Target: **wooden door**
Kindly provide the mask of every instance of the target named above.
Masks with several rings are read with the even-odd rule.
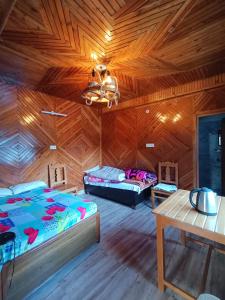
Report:
[[[221,164],[222,180],[222,196],[225,196],[225,119],[222,120],[221,137],[221,144],[222,148],[221,159]]]

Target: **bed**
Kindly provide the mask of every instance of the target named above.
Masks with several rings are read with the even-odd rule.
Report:
[[[131,207],[135,208],[138,203],[145,201],[149,201],[151,192],[151,187],[157,183],[157,178],[154,172],[149,172],[133,169],[129,169],[129,177],[128,175],[128,171],[123,172],[125,177],[121,177],[123,170],[116,171],[117,173],[116,177],[113,173],[113,177],[110,177],[116,168],[108,167],[101,167],[103,168],[107,168],[107,172],[104,172],[102,179],[96,176],[101,176],[101,172],[98,171],[102,168],[98,167],[93,170],[87,170],[84,175],[83,180],[84,185],[85,193],[91,194],[111,200]],[[146,177],[147,172],[149,177],[147,182],[143,182],[141,179],[141,175],[144,173]],[[118,178],[118,173],[122,180],[120,181],[111,179]],[[138,170],[140,177],[137,176]],[[136,180],[136,175],[139,180]],[[135,171],[135,177],[133,176]]]
[[[0,197],[0,232],[2,233],[10,231],[16,234],[15,244],[11,242],[1,246],[1,290],[3,294],[0,299],[22,299],[29,292],[39,285],[67,262],[89,246],[99,240],[100,236],[99,217],[96,204],[87,200],[82,200],[78,196],[71,194],[65,194],[54,189],[50,189],[45,187],[40,187],[35,189],[12,196],[8,196]],[[8,289],[12,275],[13,257],[15,266],[11,287]]]

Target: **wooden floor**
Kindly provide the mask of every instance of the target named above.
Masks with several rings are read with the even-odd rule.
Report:
[[[155,219],[149,207],[145,204],[140,204],[136,210],[102,199],[88,195],[81,196],[86,199],[93,199],[98,205],[101,216],[101,243],[93,246],[68,264],[39,288],[26,298],[26,300],[42,299],[49,300],[68,300],[66,299],[83,300],[91,299],[100,300],[163,300],[182,299],[176,295],[172,291],[168,290],[164,293],[160,293],[157,286]],[[166,232],[166,274],[168,278],[181,287],[196,295],[200,284],[202,274],[206,257],[206,249],[198,245],[191,243],[185,249],[178,241],[178,232],[169,228]],[[210,292],[218,297],[222,300],[225,299],[225,255],[213,251],[206,288],[206,292]]]

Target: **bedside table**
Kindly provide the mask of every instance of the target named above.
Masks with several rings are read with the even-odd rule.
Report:
[[[76,194],[77,193],[77,189],[74,185],[70,184],[61,184],[63,185],[55,186],[54,187],[55,189],[61,191],[65,193],[72,193]]]

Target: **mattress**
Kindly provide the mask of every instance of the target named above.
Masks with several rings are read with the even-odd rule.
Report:
[[[69,228],[78,223],[83,219],[86,219],[97,212],[97,206],[94,202],[90,202],[87,200],[81,200],[78,196],[71,194],[66,194],[59,191],[47,188],[39,188],[31,191],[19,194],[15,196],[0,197],[0,233],[10,231],[16,233],[15,248],[15,256],[19,256]],[[8,243],[0,247],[1,253],[1,266],[6,262],[14,257],[14,242],[8,242]]]
[[[84,183],[87,184],[95,186],[105,187],[119,189],[133,191],[138,193],[139,194],[145,189],[154,184],[157,181],[148,184],[144,184],[140,182],[136,181],[136,183],[133,179],[133,183],[131,180],[127,180],[120,182],[94,182],[89,180],[89,176],[84,176]]]

